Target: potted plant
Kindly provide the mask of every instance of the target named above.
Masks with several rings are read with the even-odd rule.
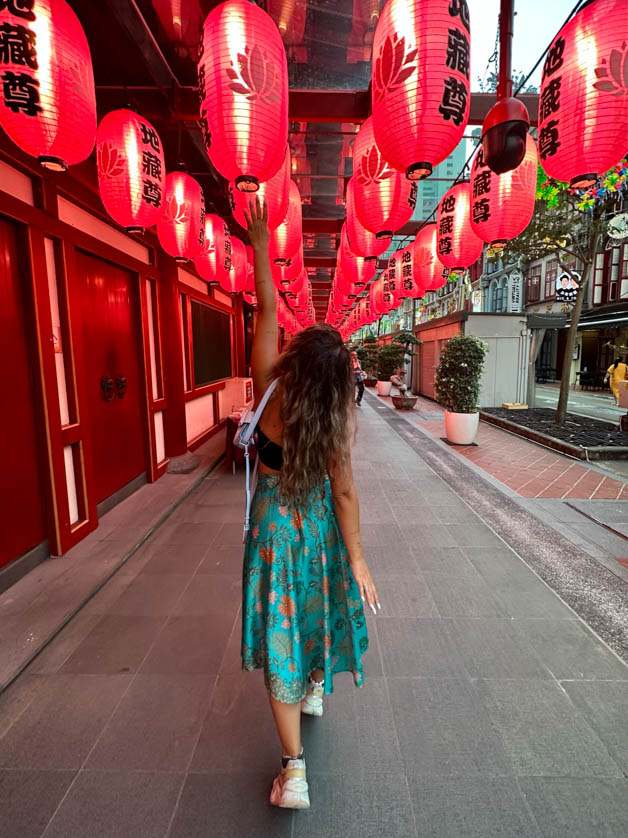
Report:
[[[391,376],[395,375],[398,369],[403,363],[405,352],[404,348],[398,344],[390,343],[380,347],[377,354],[377,393],[381,396],[389,396],[392,388]]]
[[[378,347],[376,337],[372,335],[368,335],[364,338],[363,345],[357,350],[358,357],[367,376],[364,382],[365,386],[370,387],[374,387],[377,382],[377,373],[376,375]]]
[[[451,443],[461,445],[471,445],[475,438],[479,422],[479,401],[480,383],[485,357],[488,347],[486,343],[475,336],[467,335],[459,335],[449,339],[441,352],[439,364],[436,371],[435,388],[437,401],[445,410],[445,427],[447,440]]]
[[[410,410],[414,408],[418,397],[407,393],[409,392],[402,376],[398,381],[393,380],[393,385],[398,387],[399,391],[398,395],[392,395],[393,404],[396,409],[405,410]],[[413,347],[422,344],[411,332],[403,331],[393,337],[393,342],[403,348],[404,354],[400,364],[402,366],[411,359],[413,352]]]

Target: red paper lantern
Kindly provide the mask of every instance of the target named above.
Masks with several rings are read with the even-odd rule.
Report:
[[[254,251],[251,245],[246,245],[247,259],[247,282],[245,290],[248,293],[254,295],[256,291],[255,281],[254,260]]]
[[[271,264],[271,272],[276,288],[281,289],[287,288],[299,275],[303,269],[304,263],[303,247],[302,242],[296,252],[286,265],[279,265]]]
[[[414,181],[430,175],[433,167],[446,158],[461,140],[468,120],[470,103],[470,24],[467,0],[388,0],[377,25],[373,44],[372,109],[375,139],[383,156],[391,166]]]
[[[437,251],[437,225],[434,221],[426,224],[419,230],[411,246],[412,250],[414,274],[413,278],[416,289],[416,297],[422,296],[426,291],[437,290],[447,282],[449,272],[438,258]]]
[[[230,237],[231,251],[231,263],[228,271],[223,271],[219,276],[219,283],[222,289],[231,294],[239,293],[245,289],[247,280],[247,274],[248,270],[246,248],[243,242],[239,239],[235,237]]]
[[[626,154],[628,130],[628,3],[624,0],[596,0],[586,4],[559,32],[548,51],[543,70],[539,106],[538,148],[541,164],[546,173],[557,180],[570,182],[571,187],[585,188],[595,183],[598,176],[612,167]]]
[[[232,247],[230,231],[222,218],[213,214],[207,214],[205,218],[204,244],[202,249],[194,258],[194,265],[200,276],[207,282],[213,282],[228,283],[228,276],[232,262]]]
[[[484,161],[483,149],[480,144],[473,162],[471,176],[471,226],[476,235],[484,241],[496,248],[501,247],[524,231],[532,217],[534,210],[538,168],[538,162],[535,142],[528,133],[526,140],[526,151],[523,161],[514,169],[503,174],[495,174]]]
[[[469,181],[464,181],[456,184],[447,191],[438,205],[437,220],[437,249],[438,257],[442,263],[452,271],[459,272],[474,263],[482,253],[484,243],[473,231],[470,220],[471,191]]]
[[[410,220],[416,204],[417,192],[417,185],[408,181],[404,176],[390,167],[383,157],[375,141],[373,130],[373,121],[370,116],[361,126],[356,136],[353,150],[354,172],[354,192],[355,206],[359,221],[379,239],[391,239],[393,233]]]
[[[370,260],[375,260],[377,256],[385,252],[389,243],[386,238],[378,238],[359,221],[355,207],[355,193],[354,180],[352,177],[347,184],[345,201],[346,213],[346,225],[347,241],[352,252],[357,256]]]
[[[376,266],[375,262],[355,255],[350,249],[347,236],[347,228],[345,223],[342,228],[338,259],[343,272],[356,288],[363,288],[375,274],[376,270]]]
[[[0,30],[2,34],[1,56],[3,93],[0,97],[0,124],[9,136],[22,150],[38,159],[41,164],[55,171],[61,171],[84,160],[91,154],[96,136],[97,117],[93,71],[90,52],[86,36],[76,15],[65,0],[12,0],[0,3]]]
[[[229,184],[230,203],[234,217],[241,227],[247,228],[245,212],[249,213],[251,203],[258,196],[261,204],[266,200],[268,207],[268,226],[271,231],[280,225],[286,217],[289,204],[290,188],[290,154],[286,150],[282,165],[276,174],[268,181],[260,184],[257,196],[241,191],[237,188],[235,182]]]
[[[297,251],[302,238],[302,203],[298,187],[294,181],[289,180],[289,200],[285,219],[271,232],[270,241],[270,258],[276,264],[285,265]]]
[[[125,109],[111,111],[102,120],[97,131],[97,158],[100,195],[105,208],[114,220],[131,232],[140,232],[156,223],[163,210],[162,206],[166,175],[163,148],[159,137],[151,124],[135,112]]]
[[[205,208],[203,192],[198,182],[184,172],[173,172],[167,175],[165,183],[164,210],[157,224],[157,232],[160,243],[165,251],[179,261],[185,261],[198,255],[202,250],[204,243],[205,219]]]
[[[201,101],[201,120],[210,159],[219,172],[243,191],[257,191],[260,183],[270,180],[282,166],[288,135],[288,77],[285,51],[278,29],[271,17],[250,0],[226,0],[211,11],[204,24],[203,51],[199,64],[199,93]]]
[[[290,51],[295,53],[295,58],[302,57],[302,44],[305,30],[308,0],[267,0],[266,10],[275,22],[280,33],[285,46],[294,48]]]
[[[402,299],[415,296],[417,290],[413,278],[414,269],[411,245],[397,251],[390,257],[388,265],[388,276],[389,288],[394,297],[395,305],[399,305]]]

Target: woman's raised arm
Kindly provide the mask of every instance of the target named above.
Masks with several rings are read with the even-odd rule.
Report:
[[[269,254],[269,243],[268,212],[266,200],[262,206],[258,197],[249,203],[249,212],[245,212],[249,236],[254,252],[254,273],[258,311],[252,349],[251,365],[256,402],[260,399],[270,384],[270,377],[278,357],[278,330],[275,289],[271,274]]]

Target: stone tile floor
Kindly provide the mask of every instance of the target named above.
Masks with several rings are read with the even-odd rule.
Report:
[[[356,691],[349,676],[337,676],[323,719],[305,718],[303,727],[313,808],[300,814],[273,809],[266,801],[279,752],[260,673],[241,673],[239,663],[242,477],[214,471],[66,626],[0,698],[0,838],[155,838],[306,836],[356,838],[539,836],[546,838],[624,838],[628,833],[628,668],[476,514],[382,415],[366,404],[361,408],[354,463],[362,510],[364,543],[382,599],[382,615],[367,618],[372,644],[365,658],[366,685]]]

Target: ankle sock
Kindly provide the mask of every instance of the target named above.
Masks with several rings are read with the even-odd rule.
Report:
[[[305,758],[304,757],[303,747],[300,753],[298,756],[293,756],[282,754],[282,768],[285,769],[287,765],[290,760],[301,759]]]

